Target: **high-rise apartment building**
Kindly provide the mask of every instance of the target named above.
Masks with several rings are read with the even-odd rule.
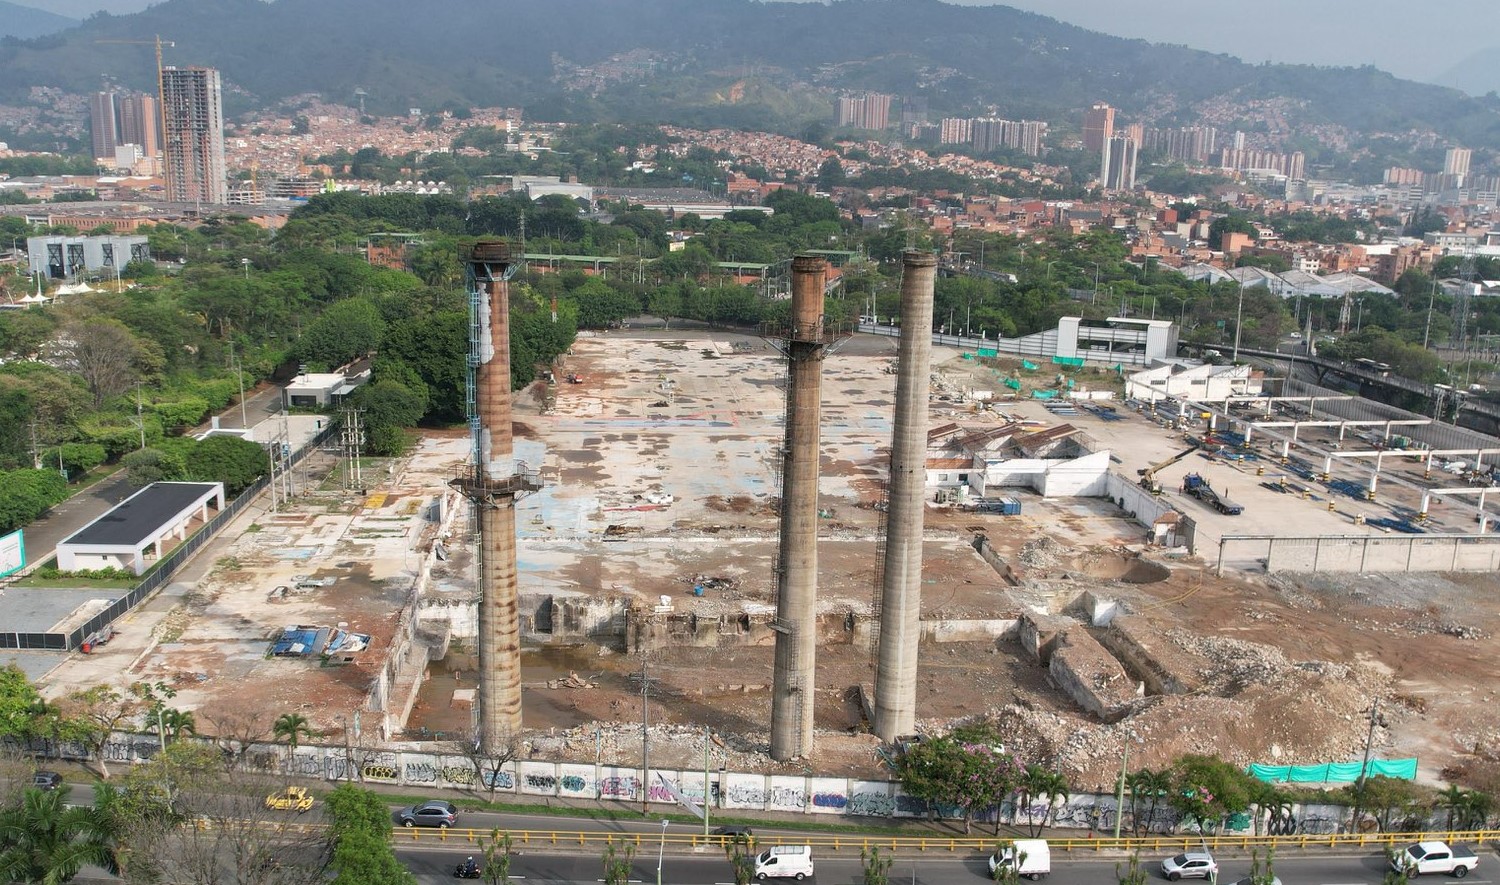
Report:
[[[921,96],[903,97],[901,101],[901,116],[900,121],[903,129],[913,125],[927,123],[928,107],[928,98]]]
[[[119,102],[119,143],[137,145],[145,158],[154,158],[159,151],[161,142],[159,137],[160,121],[159,103],[155,97],[144,95],[124,96]]]
[[[119,143],[115,93],[111,91],[99,91],[90,96],[89,105],[92,153],[95,159],[112,159],[115,154],[115,147]]]
[[[1114,137],[1114,129],[1115,109],[1104,103],[1096,103],[1085,115],[1083,130],[1083,143],[1086,150],[1094,152],[1105,152],[1110,139]]]
[[[1194,126],[1175,129],[1145,129],[1140,144],[1143,149],[1159,152],[1174,160],[1203,163],[1217,156],[1218,130],[1213,127]]]
[[[1137,169],[1138,143],[1127,134],[1111,138],[1105,155],[1107,165],[1103,181],[1105,189],[1120,191],[1134,189]]]
[[[969,118],[945,118],[940,121],[939,132],[939,142],[943,144],[966,144],[972,142],[972,130],[973,120]]]
[[[227,190],[220,75],[218,70],[207,68],[169,66],[162,69],[162,88],[164,104],[164,157],[169,199],[178,202],[223,204],[227,202]]]
[[[1039,121],[1015,121],[996,118],[976,118],[969,121],[970,141],[979,152],[987,152],[1001,148],[1017,150],[1034,157],[1040,153],[1041,139],[1046,131],[1047,123]]]
[[[842,127],[850,127],[859,129],[882,130],[888,127],[890,120],[890,111],[894,96],[887,94],[868,93],[858,96],[845,96],[838,99],[836,111],[836,125]]]
[[[1451,148],[1446,151],[1443,174],[1450,177],[1454,187],[1462,187],[1469,176],[1472,152],[1469,148]]]

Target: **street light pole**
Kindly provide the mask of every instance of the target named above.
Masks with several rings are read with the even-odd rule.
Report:
[[[661,822],[662,826],[658,860],[657,875],[656,880],[658,885],[662,885],[662,870],[664,853],[665,837],[669,824],[669,820],[663,819]]]

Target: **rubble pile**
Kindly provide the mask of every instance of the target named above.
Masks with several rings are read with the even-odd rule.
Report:
[[[1057,564],[1068,555],[1069,550],[1050,537],[1044,535],[1026,542],[1021,548],[1017,558],[1026,567],[1034,569],[1043,569],[1051,567]]]

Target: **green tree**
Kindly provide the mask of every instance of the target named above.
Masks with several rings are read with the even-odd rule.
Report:
[[[491,885],[503,885],[509,881],[509,870],[511,865],[512,837],[508,832],[503,833],[497,829],[491,831],[491,839],[483,848],[483,880]]]
[[[862,885],[888,885],[890,870],[894,862],[894,858],[888,856],[882,856],[877,845],[861,849],[862,877]]]
[[[1226,815],[1247,810],[1250,803],[1249,776],[1240,769],[1215,757],[1199,755],[1188,755],[1177,760],[1172,769],[1172,786],[1168,794],[1168,803],[1178,811],[1183,821],[1205,830],[1218,824]]]
[[[186,735],[197,735],[195,717],[193,712],[170,708],[162,711],[159,725],[166,740],[174,743]]]
[[[30,523],[51,507],[68,498],[67,482],[56,470],[44,469],[19,469],[0,473],[0,534],[7,533]]]
[[[725,841],[724,848],[726,858],[731,863],[734,885],[749,885],[754,878],[755,868],[755,853],[749,836],[738,835]]]
[[[336,302],[305,328],[297,344],[296,356],[311,368],[327,370],[338,367],[378,349],[385,331],[385,321],[376,305],[367,299],[355,298]]]
[[[33,731],[36,714],[42,699],[33,685],[20,668],[11,663],[0,667],[0,739],[19,739],[29,736]]]
[[[967,834],[974,812],[998,803],[1011,791],[1020,775],[1019,765],[1013,757],[998,748],[998,741],[984,742],[977,733],[957,731],[953,734],[921,742],[908,750],[898,759],[897,771],[906,793],[931,803],[955,806],[961,809]]]
[[[313,735],[308,718],[298,713],[283,713],[275,722],[272,730],[274,737],[278,740],[283,740],[288,744],[290,751],[294,753],[304,738],[311,738]]]
[[[1050,818],[1056,803],[1066,801],[1069,794],[1069,786],[1061,773],[1041,765],[1034,764],[1026,767],[1025,772],[1019,780],[1018,787],[1020,794],[1019,803],[1025,806],[1029,833],[1034,837],[1038,836]],[[1039,820],[1034,820],[1034,809],[1038,801],[1043,802],[1045,807]]]
[[[391,817],[389,808],[379,795],[369,790],[345,782],[331,792],[325,801],[327,815],[330,819],[329,833],[334,846],[332,865],[336,875],[332,881],[340,885],[415,885],[416,878],[400,864],[390,843]],[[302,719],[301,728],[306,729],[306,719],[296,714],[285,714],[277,721],[279,727],[285,719],[291,725],[291,717]]]
[[[0,811],[0,876],[7,882],[55,885],[72,881],[85,864],[97,865],[113,873],[119,871],[115,847],[116,827],[107,807],[68,805],[69,787],[65,786],[53,790],[26,789],[19,804]]]
[[[830,192],[833,188],[844,186],[848,180],[844,168],[838,157],[830,156],[820,165],[816,179],[816,185],[819,191]]]
[[[627,885],[632,875],[631,868],[634,855],[634,846],[627,844],[619,846],[609,844],[602,857],[604,885]]]
[[[139,489],[156,482],[171,481],[183,479],[187,474],[187,468],[183,458],[176,453],[150,447],[125,454],[120,462],[131,485]]]
[[[266,450],[259,444],[233,436],[214,436],[197,442],[187,453],[184,466],[187,476],[196,482],[224,482],[226,495],[233,497],[270,472],[270,459]]]
[[[1019,851],[1014,841],[997,843],[992,860],[996,861],[990,871],[992,880],[1003,885],[1019,885],[1022,878],[1020,870],[1024,863],[1025,854]],[[997,862],[1008,854],[1013,862],[1005,863]]]
[[[1149,769],[1141,769],[1130,774],[1127,781],[1130,791],[1130,804],[1133,833],[1138,836],[1148,831],[1151,823],[1155,821],[1159,803],[1172,787],[1171,772],[1165,771],[1156,772]]]
[[[1146,871],[1140,866],[1139,850],[1132,851],[1123,870],[1120,864],[1116,862],[1115,869],[1118,885],[1146,885],[1148,877]]]
[[[1258,850],[1251,849],[1252,864],[1249,878],[1249,885],[1274,885],[1278,880],[1274,871],[1275,846],[1267,848],[1263,865]]]

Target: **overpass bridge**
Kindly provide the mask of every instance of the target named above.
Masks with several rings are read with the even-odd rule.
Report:
[[[1397,374],[1368,369],[1348,362],[1312,355],[1250,349],[1241,347],[1238,353],[1270,361],[1289,363],[1296,362],[1312,368],[1316,372],[1320,383],[1331,373],[1359,383],[1362,394],[1366,389],[1397,390],[1419,396],[1436,406],[1440,397],[1455,402],[1454,419],[1456,424],[1468,412],[1469,426],[1493,434],[1500,426],[1500,405],[1467,395],[1464,391],[1440,388],[1436,385],[1406,378]]]

